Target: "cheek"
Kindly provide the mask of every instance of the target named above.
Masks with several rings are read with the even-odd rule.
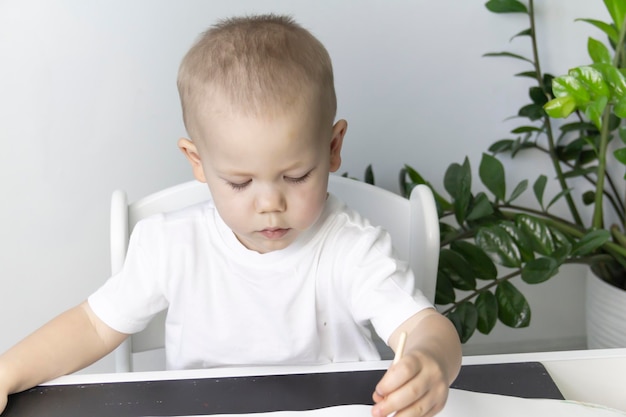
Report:
[[[292,206],[302,228],[308,228],[315,222],[323,210],[327,196],[327,187],[323,183],[315,185],[314,186],[298,194],[297,203]]]
[[[240,221],[241,217],[245,217],[242,213],[242,208],[244,204],[236,198],[234,198],[230,190],[225,190],[223,184],[217,184],[217,186],[210,187],[214,203],[220,216],[231,229],[235,229]]]

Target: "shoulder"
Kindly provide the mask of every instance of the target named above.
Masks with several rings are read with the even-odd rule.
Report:
[[[176,239],[177,237],[186,238],[191,234],[204,230],[208,227],[214,207],[211,201],[206,201],[179,210],[155,214],[140,220],[136,223],[132,234],[138,237],[140,236],[144,239],[155,239],[160,237],[170,239]]]
[[[328,198],[327,207],[327,216],[323,226],[326,236],[326,240],[344,248],[353,251],[360,249],[369,250],[373,246],[388,246],[388,253],[391,253],[391,240],[387,231],[380,227],[374,225],[366,218],[357,211],[348,206],[338,198],[330,194]]]

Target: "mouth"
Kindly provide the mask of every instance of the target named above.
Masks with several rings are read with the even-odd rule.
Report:
[[[268,228],[261,230],[259,233],[268,239],[279,239],[283,237],[288,233],[290,229],[286,228]]]

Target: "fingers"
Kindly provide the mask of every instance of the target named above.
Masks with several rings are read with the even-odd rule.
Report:
[[[377,403],[372,409],[372,417],[386,417],[395,412],[395,417],[429,417],[433,416],[443,409],[447,398],[448,389],[445,386],[443,390],[436,388],[432,390],[428,390],[420,397],[414,397],[410,395],[403,397],[400,394],[403,389],[393,393],[386,397],[384,401]]]
[[[399,362],[391,366],[377,385],[373,394],[373,399],[376,404],[371,411],[374,417],[384,417],[396,411],[407,407],[423,396],[424,392],[421,388],[419,383],[414,383],[421,370],[420,362],[403,357]]]
[[[395,412],[397,417],[426,417],[433,416],[442,409],[446,401],[449,388],[438,367],[430,366],[414,357],[406,356],[396,364],[392,365],[377,385],[372,397],[375,403],[371,413],[375,417],[385,417]]]
[[[392,364],[391,366],[377,385],[375,389],[375,394],[377,394],[380,399],[384,398],[389,394],[395,391],[419,374],[421,370],[421,364],[418,360],[405,356],[396,363]]]

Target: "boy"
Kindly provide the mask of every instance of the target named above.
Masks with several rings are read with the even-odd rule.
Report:
[[[84,303],[59,316],[0,357],[0,410],[5,408],[7,395],[81,368],[108,354],[130,334],[141,330],[155,313],[168,307],[166,330],[167,366],[172,369],[259,364],[306,364],[379,358],[366,326],[370,321],[378,333],[394,348],[402,332],[409,333],[402,361],[392,366],[376,387],[372,414],[376,417],[396,412],[398,416],[433,416],[444,406],[449,386],[460,368],[460,345],[454,329],[413,286],[414,279],[406,264],[393,258],[388,234],[374,227],[327,192],[328,175],[340,167],[342,142],[348,126],[344,120],[335,121],[336,104],[331,63],[326,51],[319,41],[289,18],[270,15],[225,20],[205,33],[182,60],[178,80],[184,120],[190,139],[179,139],[179,146],[191,164],[195,178],[209,186],[213,200],[180,211],[145,219],[134,228],[124,269],[108,281]]]

